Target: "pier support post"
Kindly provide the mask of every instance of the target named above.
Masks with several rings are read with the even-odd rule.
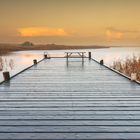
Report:
[[[137,74],[135,73],[131,73],[131,81],[136,81],[137,79]]]
[[[104,60],[100,60],[100,64],[103,65],[104,65]]]
[[[91,52],[89,52],[89,60],[91,60]]]
[[[35,58],[33,61],[34,66],[35,65],[37,64],[37,60]]]
[[[66,58],[68,63],[68,57],[69,57],[67,52],[66,54]]]
[[[3,72],[4,81],[6,81],[10,80],[10,73],[8,71],[4,71],[6,72]]]
[[[47,54],[44,54],[44,58],[47,59]]]
[[[82,65],[84,62],[84,53],[82,53]]]

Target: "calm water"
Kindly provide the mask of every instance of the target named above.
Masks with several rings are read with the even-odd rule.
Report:
[[[10,74],[13,75],[27,67],[28,67],[33,64],[33,59],[37,59],[38,61],[42,59],[43,57],[44,51],[19,51],[21,52],[16,52],[10,53],[10,54],[6,56],[2,56],[4,63],[3,67],[3,71],[7,71],[6,70],[10,71]],[[128,47],[120,48],[115,47],[115,48],[96,49],[95,49],[77,50],[79,51],[83,51],[87,52],[91,51],[92,53],[92,57],[99,61],[99,60],[104,59],[105,64],[110,66],[113,62],[113,61],[120,60],[124,60],[128,57],[133,57],[131,56],[136,55],[140,56],[140,47]],[[78,51],[76,50],[49,50],[51,51],[47,51],[50,55],[51,56],[64,56],[64,52],[67,51]],[[0,81],[2,81],[3,80],[2,71],[0,73]],[[88,55],[88,54],[89,53],[85,54]]]

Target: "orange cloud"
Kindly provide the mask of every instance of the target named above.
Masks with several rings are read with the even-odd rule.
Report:
[[[29,37],[44,36],[67,36],[68,34],[63,30],[65,29],[59,28],[55,28],[41,27],[29,27],[25,28],[21,28],[17,29],[17,30],[20,35],[20,36],[25,37]]]
[[[123,35],[123,33],[119,31],[106,30],[106,35],[108,40],[118,40],[122,39]]]

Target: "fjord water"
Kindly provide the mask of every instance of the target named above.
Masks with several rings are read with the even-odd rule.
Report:
[[[133,57],[134,55],[139,56],[140,56],[140,47],[112,47],[110,48],[95,49],[75,50],[48,50],[47,53],[51,55],[49,56],[64,56],[65,54],[65,52],[72,51],[82,51],[86,52],[86,56],[88,56],[88,52],[92,52],[92,58],[94,58],[99,61],[102,59],[103,59],[105,64],[109,66],[111,66],[113,62],[119,60],[123,61],[124,60],[128,57]],[[13,75],[30,66],[33,64],[33,59],[37,59],[38,61],[42,59],[43,57],[44,51],[21,51],[17,52],[13,52],[7,55],[3,56],[2,56],[4,64],[3,71],[0,71],[0,81],[4,80],[3,79],[2,72],[5,71],[10,71],[10,74]]]

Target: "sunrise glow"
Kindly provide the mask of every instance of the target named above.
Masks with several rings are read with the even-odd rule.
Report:
[[[118,40],[122,39],[123,35],[123,33],[119,32],[115,32],[108,30],[106,32],[107,39],[110,40],[118,39]]]
[[[128,44],[135,45],[139,45],[140,41],[140,13],[140,6],[140,0],[85,0],[32,0],[26,1],[20,0],[0,0],[0,15],[1,19],[0,26],[0,42],[20,43],[28,40],[35,43],[50,43],[63,44],[72,45],[70,44],[79,45],[95,45],[93,44],[102,45],[122,45]]]
[[[53,28],[43,27],[28,27],[26,28],[20,28],[17,30],[20,34],[20,36],[25,37],[30,37],[45,36],[67,36],[68,34],[61,28],[56,28],[58,29]]]

